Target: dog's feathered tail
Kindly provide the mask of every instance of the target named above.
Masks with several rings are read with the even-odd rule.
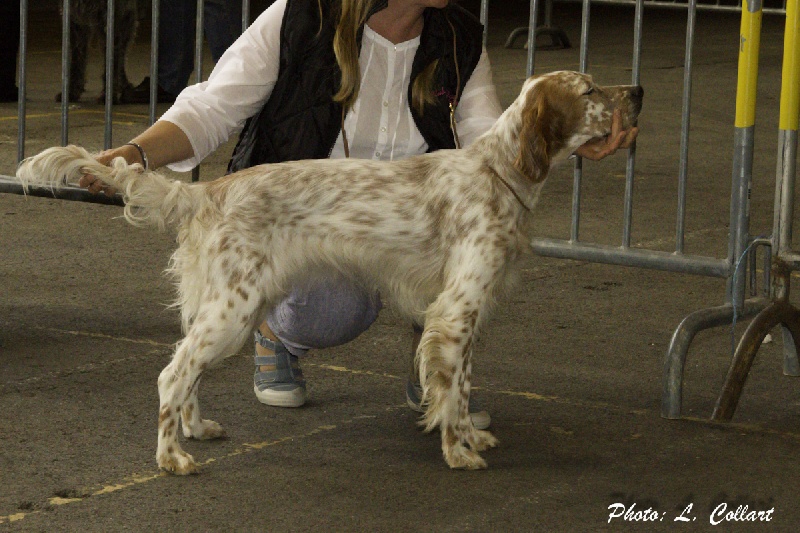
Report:
[[[153,225],[163,229],[167,226],[172,226],[195,211],[195,197],[189,184],[176,180],[170,180],[155,171],[143,171],[141,164],[130,165],[122,158],[113,159],[110,166],[102,165],[86,150],[77,146],[72,145],[64,147],[56,147],[45,150],[39,154],[26,159],[19,166],[16,175],[26,189],[33,184],[56,189],[67,184],[76,183],[82,175],[90,174],[121,192],[125,201],[124,216],[131,224],[139,226]]]

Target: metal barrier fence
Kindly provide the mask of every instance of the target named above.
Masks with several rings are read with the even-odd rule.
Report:
[[[677,203],[674,253],[630,246],[636,149],[630,149],[626,165],[622,237],[619,247],[580,241],[582,165],[579,157],[574,166],[570,236],[568,240],[536,239],[530,244],[536,253],[546,256],[715,277],[728,280],[724,305],[698,311],[686,317],[674,332],[665,360],[662,417],[677,418],[681,414],[683,372],[688,349],[695,335],[702,330],[735,322],[739,318],[756,316],[739,343],[724,390],[713,416],[722,420],[731,418],[760,341],[773,326],[780,324],[784,330],[785,374],[800,375],[797,353],[800,348],[800,313],[788,303],[789,273],[800,268],[800,254],[791,250],[794,184],[800,92],[800,49],[798,0],[785,0],[780,8],[764,9],[761,0],[748,0],[746,4],[725,5],[719,0],[710,1],[688,0],[578,0],[582,3],[580,71],[588,71],[588,43],[592,2],[628,5],[635,9],[631,83],[639,85],[643,12],[645,7],[687,9],[686,44],[683,81]],[[730,228],[727,256],[722,258],[686,254],[684,248],[693,57],[696,12],[700,10],[741,11],[742,19],[735,130],[735,152],[730,204]],[[776,181],[773,233],[769,239],[753,240],[749,233],[749,194],[752,177],[754,111],[761,16],[763,12],[786,14],[786,24],[778,173]],[[515,30],[506,42],[509,47],[520,34],[526,31],[528,48],[527,73],[533,73],[537,36],[559,30],[551,25],[552,0],[545,0],[545,24],[538,24],[540,0],[530,0],[529,27]],[[746,294],[746,276],[738,266],[748,252],[753,262],[757,245],[771,251],[772,264],[764,276],[771,289],[765,295]],[[28,0],[21,0],[21,20],[18,161],[24,157]],[[158,54],[159,0],[153,0],[149,122],[155,122],[158,80],[157,58]],[[113,38],[108,38],[106,56],[105,147],[111,146],[112,127],[111,102]],[[121,198],[90,194],[82,189],[66,188],[56,194],[62,199],[121,204]],[[198,0],[196,71],[198,82],[202,79],[203,0]],[[68,92],[69,32],[65,31],[62,43],[62,90]],[[62,144],[68,144],[69,108],[65,98],[61,108]],[[22,193],[22,189],[14,179],[0,177],[0,192]],[[108,0],[107,35],[113,36],[114,1]],[[480,14],[485,25],[489,18],[489,0],[482,0]],[[248,25],[249,0],[243,0],[243,29]],[[69,28],[69,2],[64,2],[63,27]],[[54,196],[50,190],[33,190],[33,195]],[[755,268],[745,261],[744,265],[754,277]]]
[[[688,350],[696,334],[706,329],[735,323],[737,319],[755,316],[736,347],[725,385],[712,415],[715,420],[731,420],[749,371],[762,341],[773,327],[781,325],[784,337],[784,374],[800,377],[800,312],[788,302],[790,271],[800,269],[800,254],[791,251],[791,243],[800,80],[797,0],[784,1],[781,7],[765,9],[761,0],[748,0],[746,4],[724,5],[720,2],[637,0],[579,0],[582,4],[580,71],[588,71],[587,55],[591,3],[629,5],[635,9],[631,84],[639,84],[643,11],[645,7],[686,9],[688,13],[683,85],[675,242],[674,253],[631,247],[635,146],[630,150],[626,168],[622,238],[619,247],[580,241],[582,166],[580,159],[575,162],[570,239],[534,239],[531,245],[536,253],[545,256],[724,278],[728,281],[724,305],[694,312],[684,319],[673,334],[664,363],[662,417],[679,418],[681,414],[683,373]],[[696,14],[700,9],[742,12],[735,126],[735,152],[731,187],[730,226],[727,257],[719,258],[691,255],[684,253],[690,113]],[[786,15],[779,162],[775,196],[775,212],[772,237],[768,239],[753,239],[749,232],[756,91],[761,18],[764,12]],[[739,265],[750,266],[750,277],[755,278],[755,247],[766,246],[765,285],[771,288],[760,297],[754,287],[748,299],[746,287],[747,276]],[[531,0],[530,21],[528,32],[528,75],[533,72],[539,0]],[[548,5],[544,27],[550,28]]]
[[[111,148],[113,139],[113,112],[115,9],[115,0],[106,0],[105,45],[105,67],[104,149]],[[20,28],[17,163],[25,158],[26,124],[26,104],[28,59],[28,28],[29,0],[20,0]],[[158,98],[158,40],[160,24],[160,0],[152,0],[151,19],[149,124],[156,122]],[[34,196],[54,197],[60,199],[104,204],[123,205],[122,196],[105,197],[74,187],[65,187],[57,191],[32,187],[27,194]],[[69,30],[72,10],[71,1],[67,0],[62,2],[61,80],[62,96],[69,93],[70,82],[71,44]],[[197,0],[197,13],[195,33],[195,82],[203,81],[204,0]],[[70,117],[69,98],[61,98],[61,145],[69,145]],[[24,194],[21,185],[14,179],[0,175],[0,193]],[[249,24],[250,0],[242,0],[242,32]],[[192,179],[196,181],[199,175],[197,168],[192,171]]]

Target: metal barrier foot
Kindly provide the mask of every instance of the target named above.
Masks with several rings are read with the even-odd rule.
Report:
[[[700,310],[692,313],[683,320],[674,333],[667,351],[664,366],[664,376],[662,397],[661,416],[668,419],[677,419],[681,417],[682,395],[682,381],[685,363],[689,347],[696,334],[704,330],[733,323],[734,309],[730,303],[721,306]],[[742,309],[738,314],[739,318],[754,316],[771,303],[768,299],[759,298],[745,301]]]
[[[571,48],[571,43],[565,32],[559,28],[547,26],[540,26],[535,31],[535,38],[537,41],[540,36],[546,36],[550,38],[550,45],[536,45],[537,50],[551,50]],[[521,27],[513,30],[508,37],[504,46],[508,49],[513,48],[515,42],[520,36],[527,35],[529,30],[528,27]]]
[[[723,388],[712,415],[712,420],[719,421],[731,421],[748,375],[756,355],[766,335],[777,325],[783,325],[785,334],[784,343],[788,342],[786,336],[791,338],[796,361],[796,354],[800,346],[800,311],[785,300],[777,301],[762,311],[750,324],[741,339],[737,348]]]
[[[800,377],[800,363],[798,360],[798,355],[797,342],[796,338],[786,326],[781,324],[783,342],[784,356],[784,365],[783,372],[785,376]]]

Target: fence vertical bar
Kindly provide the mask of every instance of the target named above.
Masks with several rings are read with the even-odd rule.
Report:
[[[149,125],[155,124],[156,118],[156,109],[158,98],[158,81],[159,71],[158,67],[159,47],[160,17],[160,0],[152,0],[151,11],[151,43],[150,66],[149,108]]]
[[[25,151],[26,115],[27,67],[27,38],[28,16],[28,0],[20,0],[20,40],[18,74],[19,79],[18,94],[18,128],[17,151],[17,163],[24,159]]]
[[[488,35],[488,14],[489,0],[481,0],[480,13],[480,21],[483,25],[483,33],[482,42],[484,47],[488,46],[487,45]]]
[[[104,148],[107,149],[111,148],[113,140],[112,138],[113,124],[112,116],[114,88],[113,84],[114,54],[114,40],[115,4],[114,0],[107,0],[107,7],[106,34],[105,60],[105,117]]]
[[[196,15],[195,51],[195,82],[198,83],[202,82],[203,78],[203,50],[204,28],[204,0],[197,0]]]
[[[622,244],[623,248],[629,248],[631,240],[632,214],[633,208],[633,195],[635,164],[635,143],[630,148],[628,152],[626,164],[626,183],[624,199],[623,220],[623,229]],[[643,0],[637,0],[636,4],[634,20],[634,46],[632,62],[632,85],[640,85],[640,66],[643,11]]]
[[[576,157],[574,162],[573,175],[573,188],[571,220],[570,237],[570,242],[576,242],[579,240],[582,186],[582,157]],[[583,0],[581,27],[581,35],[579,67],[580,72],[588,72],[588,38],[590,26],[590,0]]]
[[[682,102],[682,116],[680,142],[678,181],[678,196],[676,226],[676,243],[675,247],[676,253],[683,254],[685,245],[685,228],[688,173],[688,161],[690,121],[693,63],[694,40],[696,21],[697,0],[690,0],[688,8],[686,40]]]
[[[536,40],[536,31],[538,20],[538,0],[531,0],[530,5],[529,24],[529,28],[527,42],[528,49],[526,71],[528,77],[532,76],[534,71]]]
[[[71,0],[63,0],[62,19],[61,81],[61,103],[60,107],[61,113],[61,144],[65,146],[69,142],[68,138],[69,108],[70,90],[69,92],[70,80],[71,48],[70,31],[71,7]]]
[[[244,33],[249,26],[250,12],[250,0],[242,0],[242,33]],[[489,1],[485,0],[483,1]]]
[[[776,176],[776,198],[774,212],[772,243],[773,254],[779,258],[790,252],[792,244],[797,147],[800,124],[800,11],[797,0],[792,0],[785,4],[786,12],[780,106],[778,161]],[[784,363],[783,371],[785,375],[800,376],[800,361],[798,361],[797,345],[789,328],[782,324]],[[775,276],[771,288],[772,298],[783,299],[788,297],[789,287],[789,277]]]
[[[762,0],[748,0],[742,10],[740,36],[735,122],[730,234],[729,247],[729,259],[733,269],[729,281],[729,297],[735,308],[740,308],[745,297],[746,276],[738,275],[734,271],[739,260],[747,248],[749,239],[749,206],[752,178],[756,94],[758,77],[758,66],[762,12]]]
[[[790,251],[792,236],[792,215],[794,211],[794,200],[798,130],[800,123],[800,34],[800,15],[796,0],[791,0],[787,5],[781,89],[779,128],[780,137],[776,191],[775,220],[772,245],[774,252],[779,256]]]
[[[197,0],[196,17],[195,70],[195,80],[198,84],[203,81],[203,49],[204,9],[204,0]],[[200,172],[199,165],[192,169],[191,178],[193,182],[199,181]]]

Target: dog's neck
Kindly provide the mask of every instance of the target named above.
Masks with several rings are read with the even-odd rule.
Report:
[[[517,98],[498,119],[491,129],[474,142],[472,148],[476,149],[500,182],[508,189],[527,212],[532,212],[537,200],[544,181],[535,183],[518,169],[515,162],[519,152],[519,133],[521,128],[520,109],[514,109],[522,105],[521,98]]]

